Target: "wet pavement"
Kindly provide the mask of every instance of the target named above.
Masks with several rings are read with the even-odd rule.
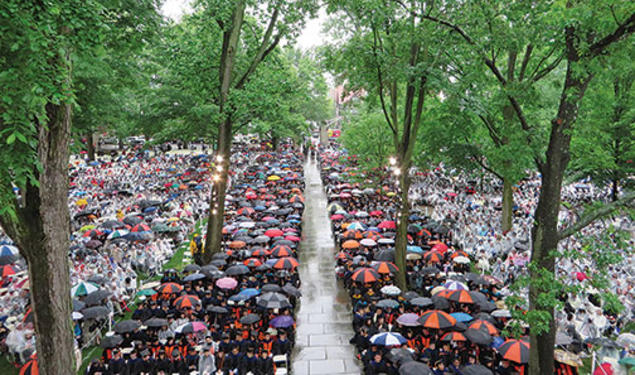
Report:
[[[334,259],[335,249],[326,207],[327,203],[316,162],[310,160],[305,166],[305,205],[302,234],[303,238],[299,252],[300,261],[299,272],[302,295],[297,316],[296,343],[292,357],[292,370],[294,375],[339,374],[361,374],[362,370],[355,356],[355,347],[348,342],[353,335],[350,298],[345,289],[336,280],[334,269],[335,263]]]

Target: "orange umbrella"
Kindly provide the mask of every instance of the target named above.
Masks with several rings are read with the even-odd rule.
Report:
[[[353,258],[348,254],[344,252],[338,252],[336,255],[336,259],[343,260],[349,260]]]
[[[245,207],[241,208],[236,212],[240,215],[250,215],[256,212],[255,211],[253,208],[249,207]]]
[[[348,230],[343,233],[342,234],[342,238],[347,239],[362,239],[363,237],[362,233],[360,231],[356,230]]]
[[[372,266],[378,273],[383,274],[396,274],[399,270],[397,266],[393,263],[391,262],[384,261],[377,263]]]
[[[345,249],[355,249],[359,247],[360,245],[358,241],[354,240],[347,240],[342,244],[342,248]]]
[[[294,255],[292,250],[289,246],[283,245],[277,245],[276,247],[275,245],[271,253],[274,257],[286,257]]]
[[[285,257],[280,259],[273,264],[273,268],[278,269],[293,269],[299,265],[299,263],[295,258],[291,257]]]
[[[233,249],[238,249],[242,248],[246,246],[246,243],[243,241],[236,240],[238,241],[233,241],[229,243],[229,247]]]
[[[35,359],[32,359],[23,366],[20,370],[19,375],[39,375],[39,370],[37,362]]]
[[[443,311],[439,310],[429,310],[422,315],[418,320],[421,325],[428,328],[439,329],[444,329],[449,328],[455,326],[457,322],[455,318]]]
[[[351,277],[353,281],[365,283],[369,283],[374,282],[378,280],[380,276],[373,268],[363,267],[354,272]]]
[[[170,282],[161,285],[157,288],[157,292],[162,293],[178,293],[183,290],[182,286],[176,283]]]
[[[469,328],[473,329],[482,330],[488,333],[492,336],[495,336],[499,334],[499,332],[497,328],[491,323],[485,320],[479,319],[477,319],[469,325]]]
[[[431,251],[426,252],[423,257],[427,262],[436,263],[440,263],[443,259],[443,255],[440,253],[436,251],[431,250]]]
[[[456,341],[454,342],[463,341],[467,341],[467,338],[460,332],[451,332],[447,333],[441,337],[441,341]]]
[[[192,308],[197,305],[201,303],[200,300],[197,296],[191,295],[185,295],[178,298],[174,301],[174,305],[175,305],[177,309]]]
[[[498,348],[499,353],[501,354],[502,358],[516,363],[528,363],[529,355],[530,344],[524,341],[515,339],[509,339]]]
[[[300,195],[296,195],[292,197],[289,200],[290,203],[296,203],[301,202],[299,203],[304,203],[304,197]]]
[[[460,303],[472,304],[476,302],[475,301],[468,291],[464,290],[456,290],[449,294],[447,298],[452,301]]]
[[[251,267],[257,267],[261,265],[262,263],[259,259],[255,258],[249,258],[243,262],[246,266]]]

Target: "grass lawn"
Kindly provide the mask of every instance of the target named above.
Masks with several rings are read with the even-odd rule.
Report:
[[[172,257],[163,267],[165,269],[173,268],[180,272],[186,264],[184,261],[185,253],[189,246],[189,241],[182,243]],[[88,347],[83,350],[82,355],[83,360],[78,374],[84,374],[87,367],[90,362],[101,355],[102,351],[101,347]],[[0,375],[18,375],[20,370],[7,360],[7,356],[0,356]],[[157,275],[150,278],[146,275],[140,272],[137,274],[140,285],[144,282],[156,280],[160,279],[161,276]],[[190,239],[196,233],[200,233],[202,227],[206,224],[206,220],[205,220],[196,224],[194,232],[190,234]],[[133,311],[132,310],[128,312],[121,317],[116,319],[118,321],[130,319]],[[135,306],[137,301],[135,298]]]

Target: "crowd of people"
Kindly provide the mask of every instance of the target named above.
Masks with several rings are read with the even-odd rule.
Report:
[[[398,201],[395,180],[389,169],[375,171],[376,175],[364,175],[359,171],[356,159],[333,141],[329,147],[321,147],[319,157],[322,179],[327,191],[333,231],[339,251],[337,255],[337,273],[349,290],[353,304],[355,337],[350,340],[357,348],[367,374],[391,373],[438,374],[526,374],[529,353],[528,326],[514,318],[503,300],[511,293],[509,287],[517,276],[524,274],[529,257],[529,229],[539,186],[535,177],[524,180],[515,188],[516,205],[513,230],[500,234],[500,201],[495,196],[496,192],[480,193],[464,174],[448,178],[449,173],[441,168],[433,171],[412,173],[411,202],[424,203],[424,207],[416,204],[409,217],[406,268],[409,291],[404,293],[396,286],[394,249]],[[589,284],[582,294],[565,296],[565,310],[558,313],[556,368],[558,374],[576,374],[589,343],[620,346],[624,350],[617,356],[628,358],[635,346],[630,333],[623,334],[621,345],[610,342],[605,336],[617,336],[632,317],[632,257],[628,256],[628,247],[617,250],[624,255],[622,262],[612,266],[613,289],[626,307],[621,313],[604,308],[597,290],[592,289],[587,278],[593,277],[593,266],[588,259],[561,261],[558,271],[572,273],[567,282]],[[568,186],[563,198],[571,202],[588,200],[588,189],[580,191]],[[584,236],[598,235],[606,229],[606,223],[586,228]],[[614,225],[628,228],[631,224],[625,217],[614,218]],[[582,246],[582,241],[574,238],[564,246]],[[565,225],[570,213],[564,211],[562,221]],[[371,187],[370,181],[383,181]],[[585,329],[596,327],[590,335]]]
[[[293,308],[299,295],[296,250],[300,237],[303,202],[303,157],[291,145],[283,144],[278,152],[267,152],[269,147],[254,140],[236,145],[232,157],[225,220],[223,248],[205,267],[189,264],[179,271],[164,268],[179,246],[188,244],[188,236],[207,213],[214,162],[206,154],[148,152],[132,150],[110,159],[92,162],[73,159],[70,168],[71,186],[69,192],[72,234],[70,252],[74,326],[79,368],[82,348],[98,346],[103,349],[102,356],[89,364],[86,374],[189,374],[193,371],[203,374],[273,374],[276,367],[285,368],[294,338]],[[0,261],[3,265],[0,311],[2,347],[12,362],[21,365],[25,374],[38,366],[25,263],[9,239],[3,237]],[[188,246],[197,259],[204,244],[204,236],[196,235]],[[148,280],[161,279],[138,286],[138,274]],[[117,322],[123,314],[132,314],[130,319]]]

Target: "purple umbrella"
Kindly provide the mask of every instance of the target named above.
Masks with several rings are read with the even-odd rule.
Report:
[[[292,317],[287,315],[281,315],[274,318],[270,321],[270,325],[275,328],[286,328],[291,327],[294,323],[294,321]]]
[[[237,280],[236,280],[232,278],[226,277],[220,279],[216,281],[216,285],[220,288],[223,289],[232,289],[236,287],[238,283]]]
[[[417,326],[421,325],[417,321],[419,317],[417,314],[411,313],[406,313],[399,316],[396,321],[400,324],[406,326]]]

